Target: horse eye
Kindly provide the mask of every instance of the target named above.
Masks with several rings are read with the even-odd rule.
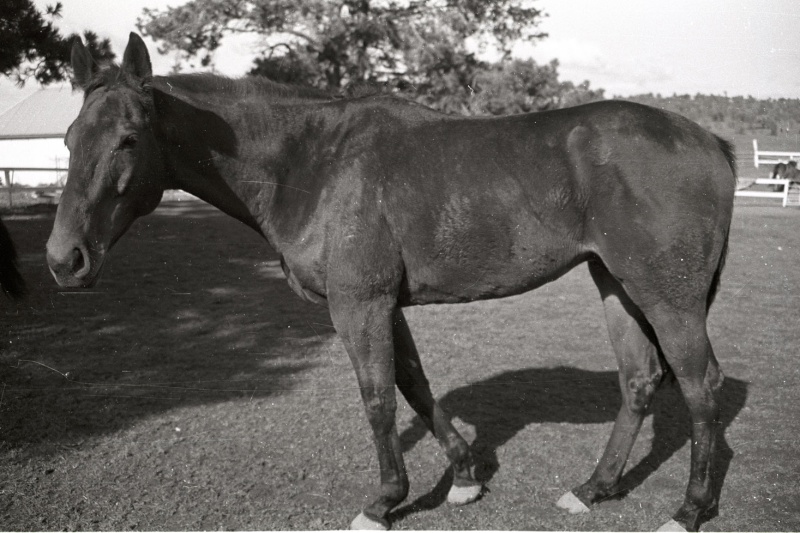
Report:
[[[132,134],[124,138],[119,145],[119,149],[130,149],[136,146],[138,139],[138,135]]]

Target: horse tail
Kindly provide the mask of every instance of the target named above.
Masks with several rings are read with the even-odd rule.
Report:
[[[718,262],[707,297],[707,313],[710,308],[720,287],[721,279],[721,275],[724,268],[728,251],[728,245],[731,221],[729,220],[725,233],[723,245]],[[733,144],[728,141],[717,136],[716,139],[719,147],[728,163],[731,172],[733,189],[735,190],[737,181],[737,167],[735,149]]]
[[[15,247],[10,235],[4,224],[0,220],[0,288],[6,295],[16,299],[25,295],[27,291],[25,282],[17,267],[17,255]]]
[[[737,178],[737,161],[734,144],[718,136],[715,136],[719,148],[722,152],[729,165],[732,174],[734,185]]]

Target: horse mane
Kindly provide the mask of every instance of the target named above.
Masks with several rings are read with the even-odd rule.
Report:
[[[112,88],[118,86],[125,86],[136,90],[144,95],[154,85],[175,89],[195,94],[199,93],[220,92],[228,94],[234,98],[242,98],[254,96],[269,96],[284,99],[319,100],[333,100],[341,96],[311,87],[279,83],[260,76],[249,76],[234,78],[208,73],[199,73],[177,74],[165,76],[155,76],[151,79],[137,80],[117,64],[110,63],[100,67],[93,77],[83,88],[84,98],[100,87]]]
[[[332,93],[311,87],[279,83],[262,76],[247,76],[239,78],[234,78],[208,73],[189,73],[155,77],[155,81],[190,93],[221,92],[229,94],[233,97],[242,98],[253,96],[270,96],[284,99],[319,100],[330,100],[339,97]]]

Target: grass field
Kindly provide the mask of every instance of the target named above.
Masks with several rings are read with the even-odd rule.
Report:
[[[111,254],[99,287],[84,292],[59,290],[47,270],[43,249],[55,216],[53,206],[32,206],[3,216],[17,244],[32,294],[20,304],[2,303],[0,341],[0,530],[155,530],[344,529],[378,484],[376,457],[351,366],[323,308],[304,303],[289,291],[276,257],[252,231],[199,202],[167,203],[136,224]],[[449,480],[445,456],[402,399],[398,420],[411,484],[411,496],[392,516],[395,529],[652,530],[662,524],[681,503],[689,470],[688,415],[673,385],[662,387],[633,452],[619,498],[602,502],[589,515],[567,516],[553,506],[559,495],[588,478],[603,449],[620,403],[614,358],[607,339],[601,304],[584,265],[535,292],[507,299],[456,306],[427,306],[406,311],[432,385],[479,457],[479,474],[490,489],[482,500],[462,508],[443,503]],[[737,203],[723,286],[710,315],[710,334],[726,377],[717,478],[723,478],[719,516],[704,525],[703,530],[800,531],[800,388],[798,382],[800,259],[800,210]]]

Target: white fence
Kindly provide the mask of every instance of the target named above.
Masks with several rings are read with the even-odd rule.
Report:
[[[8,203],[9,207],[13,207],[13,203],[14,175],[14,171],[29,172],[49,172],[54,173],[67,172],[68,168],[54,167],[0,167],[0,171],[4,179],[8,197]],[[53,186],[39,187],[27,187],[23,190],[29,191],[33,194],[39,194],[45,197],[57,200],[61,193],[62,188],[57,184]]]
[[[797,161],[800,160],[800,152],[782,151],[759,151],[757,139],[753,139],[754,157],[754,164],[755,168],[759,168],[760,165],[774,165],[780,163],[786,163],[791,160]]]
[[[754,183],[760,185],[766,185],[781,186],[783,190],[777,191],[752,191],[747,189],[737,190],[735,196],[747,197],[768,198],[781,199],[783,207],[794,205],[800,205],[800,187],[791,184],[790,180],[782,179],[778,179],[758,178]],[[758,143],[756,139],[753,140],[754,156],[754,167],[758,168],[763,165],[773,165],[790,161],[796,161],[800,160],[800,152],[780,151],[760,151],[758,148]]]
[[[760,178],[755,180],[754,184],[765,185],[782,185],[782,191],[753,191],[745,189],[736,191],[735,195],[747,197],[770,198],[782,199],[782,206],[795,205],[795,202],[791,202],[790,197],[790,180],[782,179],[774,179]],[[791,191],[795,196],[797,193],[793,188]]]

